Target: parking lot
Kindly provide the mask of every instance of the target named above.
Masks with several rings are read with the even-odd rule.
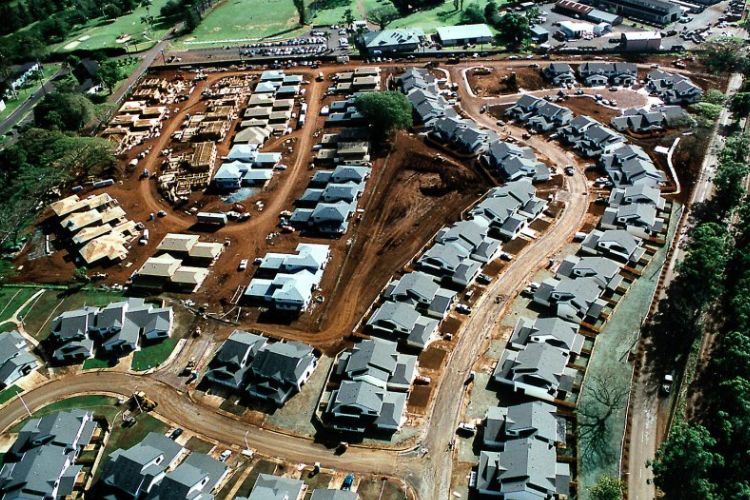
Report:
[[[600,37],[595,37],[589,40],[584,39],[570,40],[563,42],[553,39],[552,35],[559,30],[559,22],[564,21],[581,21],[553,10],[555,3],[553,2],[538,5],[542,16],[546,18],[544,22],[536,25],[549,31],[550,35],[549,43],[552,47],[600,50],[617,47],[613,40],[619,40],[622,33],[658,30],[662,35],[662,49],[670,49],[675,47],[679,50],[695,48],[706,40],[725,35],[732,36],[744,36],[744,30],[729,23],[720,24],[719,20],[730,7],[731,0],[726,0],[706,8],[703,12],[695,14],[689,13],[687,22],[682,21],[661,27],[633,21],[626,18],[622,24],[613,27],[612,31]],[[684,39],[681,34],[690,32],[701,31],[707,28],[709,29],[698,37]]]

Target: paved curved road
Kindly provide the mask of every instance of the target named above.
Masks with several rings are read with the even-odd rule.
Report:
[[[499,279],[494,282],[479,299],[458,337],[438,389],[421,442],[429,451],[425,457],[400,453],[395,450],[374,449],[352,446],[344,455],[338,456],[331,450],[309,438],[288,435],[251,425],[236,416],[219,412],[190,399],[187,394],[159,380],[159,371],[149,375],[137,375],[110,371],[88,372],[53,380],[24,394],[23,400],[32,411],[53,401],[85,393],[108,393],[126,397],[136,390],[144,390],[159,404],[156,412],[167,421],[219,442],[243,447],[245,431],[248,440],[261,454],[279,457],[294,462],[319,461],[325,466],[363,473],[367,472],[403,478],[423,499],[449,499],[453,460],[452,453],[447,450],[463,406],[464,379],[501,320],[504,306],[494,304],[494,297],[501,294],[511,299],[525,286],[531,275],[564,245],[578,229],[586,213],[589,201],[586,181],[581,166],[572,155],[555,144],[535,136],[528,143],[559,165],[571,163],[579,166],[575,176],[566,178],[569,197],[561,215],[542,237],[528,245],[505,269]],[[487,127],[496,128],[492,118],[479,113],[482,101],[471,96],[465,84],[459,88],[465,113]],[[5,430],[27,414],[23,404],[17,397],[0,409],[0,431]],[[464,79],[453,71],[451,75],[457,82]]]

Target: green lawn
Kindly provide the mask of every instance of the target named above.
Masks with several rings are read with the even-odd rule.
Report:
[[[609,386],[630,389],[632,365],[628,360],[628,351],[634,347],[639,334],[642,320],[649,308],[652,296],[657,285],[661,269],[666,258],[667,248],[662,246],[656,253],[642,275],[633,283],[625,296],[619,303],[612,316],[600,334],[596,337],[594,350],[585,375],[587,381],[594,376],[605,376]],[[603,473],[617,477],[624,429],[626,408],[620,408],[612,417],[608,447],[609,456],[602,459],[598,457],[579,456],[578,498],[585,500],[589,498],[589,490]],[[679,212],[676,206],[671,217],[669,231],[670,239],[676,229]],[[579,406],[587,404],[586,381],[584,385],[578,401]]]
[[[108,368],[114,366],[109,358],[105,359],[96,357],[92,357],[83,362],[82,369],[84,370],[99,369]]]
[[[214,8],[201,22],[193,32],[183,37],[177,42],[180,48],[200,47],[205,45],[192,42],[207,42],[216,41],[221,42],[235,40],[249,40],[277,36],[289,37],[304,32],[298,25],[298,16],[291,0],[228,0],[222,4]]]
[[[26,84],[19,89],[16,96],[4,99],[7,108],[0,112],[0,120],[4,120],[37,91],[41,88],[41,82],[37,79],[29,79]],[[47,63],[42,66],[43,80],[46,82],[61,68],[61,63]]]
[[[128,51],[140,51],[148,49],[172,27],[172,22],[162,22],[159,16],[160,8],[166,4],[168,0],[152,0],[150,9],[140,5],[132,12],[112,20],[101,18],[94,19],[72,31],[65,41],[52,47],[53,51],[62,53],[74,50],[94,50],[106,48],[126,47]],[[140,20],[149,13],[155,17],[153,29],[147,30],[147,25]],[[117,39],[122,35],[128,35],[132,38],[126,43],[118,43]]]
[[[4,322],[11,318],[13,315],[37,290],[33,288],[24,288],[0,287],[0,322]],[[7,326],[13,329],[14,325],[8,324]]]
[[[157,366],[167,359],[174,349],[179,339],[174,337],[171,337],[161,342],[143,347],[138,351],[134,353],[131,368],[136,371],[144,371]]]
[[[46,289],[44,293],[36,300],[28,312],[24,316],[24,326],[27,332],[41,342],[49,333],[49,321],[62,312],[86,306],[103,306],[116,301],[123,300],[122,292],[117,292],[97,290],[83,290],[69,295],[66,290]],[[31,295],[35,290],[31,289]]]
[[[182,49],[193,47],[210,46],[211,42],[218,44],[235,44],[265,38],[286,38],[301,34],[308,30],[298,27],[298,17],[291,1],[287,0],[229,0],[213,9],[193,32],[179,39],[175,44]],[[355,19],[365,19],[368,11],[393,4],[388,0],[326,0],[317,2],[319,6],[310,22],[314,25],[326,25],[342,23],[345,11],[350,8]],[[393,22],[388,28],[407,27],[418,27],[424,29],[426,33],[434,32],[437,27],[456,25],[461,21],[461,11],[454,10],[453,1],[449,0],[442,4],[431,9],[417,12]],[[473,3],[485,8],[486,0],[464,0],[464,9]],[[506,1],[500,0],[497,5],[502,5]]]
[[[9,401],[18,394],[23,392],[23,389],[17,386],[13,385],[1,391],[0,392],[0,405],[1,405]]]

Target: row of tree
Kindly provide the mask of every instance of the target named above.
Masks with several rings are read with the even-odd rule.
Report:
[[[668,499],[704,500],[750,498],[750,469],[746,465],[750,442],[747,430],[750,425],[750,199],[745,196],[744,180],[748,173],[747,161],[749,149],[748,138],[736,132],[728,138],[721,153],[715,181],[716,194],[709,204],[695,213],[701,221],[691,233],[691,240],[686,258],[680,267],[680,274],[670,287],[667,301],[654,331],[654,340],[661,352],[677,353],[683,358],[706,326],[705,317],[708,311],[718,335],[718,344],[702,382],[701,395],[703,406],[702,413],[697,419],[676,426],[658,451],[653,467],[656,485],[663,491]]]

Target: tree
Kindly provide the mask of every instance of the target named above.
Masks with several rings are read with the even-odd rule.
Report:
[[[34,110],[35,123],[42,128],[75,131],[79,130],[91,120],[94,113],[93,104],[86,96],[76,93],[67,93],[53,92],[46,95],[39,103]]]
[[[121,8],[116,5],[110,3],[106,4],[102,7],[102,11],[105,16],[110,19],[114,19],[122,15]]]
[[[730,103],[730,108],[732,112],[738,115],[742,116],[746,116],[750,114],[750,92],[739,92],[732,96]]]
[[[578,427],[579,447],[581,455],[603,463],[611,458],[613,453],[609,445],[612,431],[611,422],[613,415],[626,406],[628,394],[627,387],[611,383],[612,375],[607,373],[589,377],[590,378],[584,386],[580,401],[576,409],[578,416]]]
[[[107,89],[111,95],[115,85],[122,77],[122,70],[119,65],[118,61],[110,59],[102,62],[98,65],[97,76],[99,80]]]
[[[400,17],[398,11],[392,6],[384,6],[368,11],[367,16],[367,20],[378,26],[381,31],[392,22]]]
[[[305,2],[304,0],[293,0],[294,6],[297,11],[300,25],[304,25],[307,24],[307,12]]]
[[[532,6],[524,12],[524,13],[527,18],[527,19],[532,20],[540,16],[540,10],[537,6]]]
[[[192,6],[185,7],[183,12],[186,32],[191,32],[199,26],[201,20],[200,15]]]
[[[356,109],[365,116],[376,138],[381,139],[397,130],[411,128],[413,123],[411,104],[402,93],[394,91],[369,92],[358,95],[355,101]]]
[[[744,42],[740,39],[734,38],[723,38],[718,40],[705,43],[702,48],[702,59],[708,70],[715,73],[720,73],[736,71],[747,71],[749,64],[743,46]]]
[[[484,14],[485,20],[488,24],[495,25],[496,21],[499,16],[498,5],[494,0],[490,0],[484,7]]]
[[[344,12],[343,16],[343,20],[346,25],[351,25],[355,20],[354,16],[351,8],[347,8]]]
[[[530,36],[530,28],[528,18],[521,14],[511,12],[500,17],[496,27],[498,31],[497,37],[500,42],[511,47],[518,47],[529,40]]]
[[[32,128],[22,133],[16,143],[0,151],[0,164],[6,167],[0,171],[0,244],[5,248],[12,248],[16,246],[21,232],[35,216],[39,206],[59,184],[70,178],[89,175],[99,175],[110,170],[114,164],[113,145],[104,139],[72,136],[59,132]]]
[[[652,466],[655,477],[654,482],[665,494],[668,499],[695,500],[711,500],[717,498],[715,494],[716,486],[709,478],[710,470],[722,464],[722,457],[712,451],[716,441],[703,426],[682,424],[672,429],[667,440],[658,449]]]
[[[702,99],[702,101],[707,102],[713,104],[723,104],[726,99],[726,95],[720,91],[716,89],[709,89],[705,94]]]
[[[600,477],[597,482],[589,491],[589,498],[592,500],[621,500],[626,484],[618,478],[605,474]]]
[[[722,106],[718,104],[714,104],[707,102],[699,102],[690,105],[689,108],[690,111],[697,114],[702,118],[710,122],[715,122],[719,117],[721,113]]]
[[[484,22],[484,13],[478,4],[474,3],[470,5],[463,11],[462,10],[460,22],[462,24],[478,24]]]
[[[722,213],[726,213],[740,202],[745,193],[744,183],[743,181],[745,177],[750,171],[746,163],[728,160],[720,161],[714,181],[716,188],[716,195],[715,200],[718,206],[722,209]]]

